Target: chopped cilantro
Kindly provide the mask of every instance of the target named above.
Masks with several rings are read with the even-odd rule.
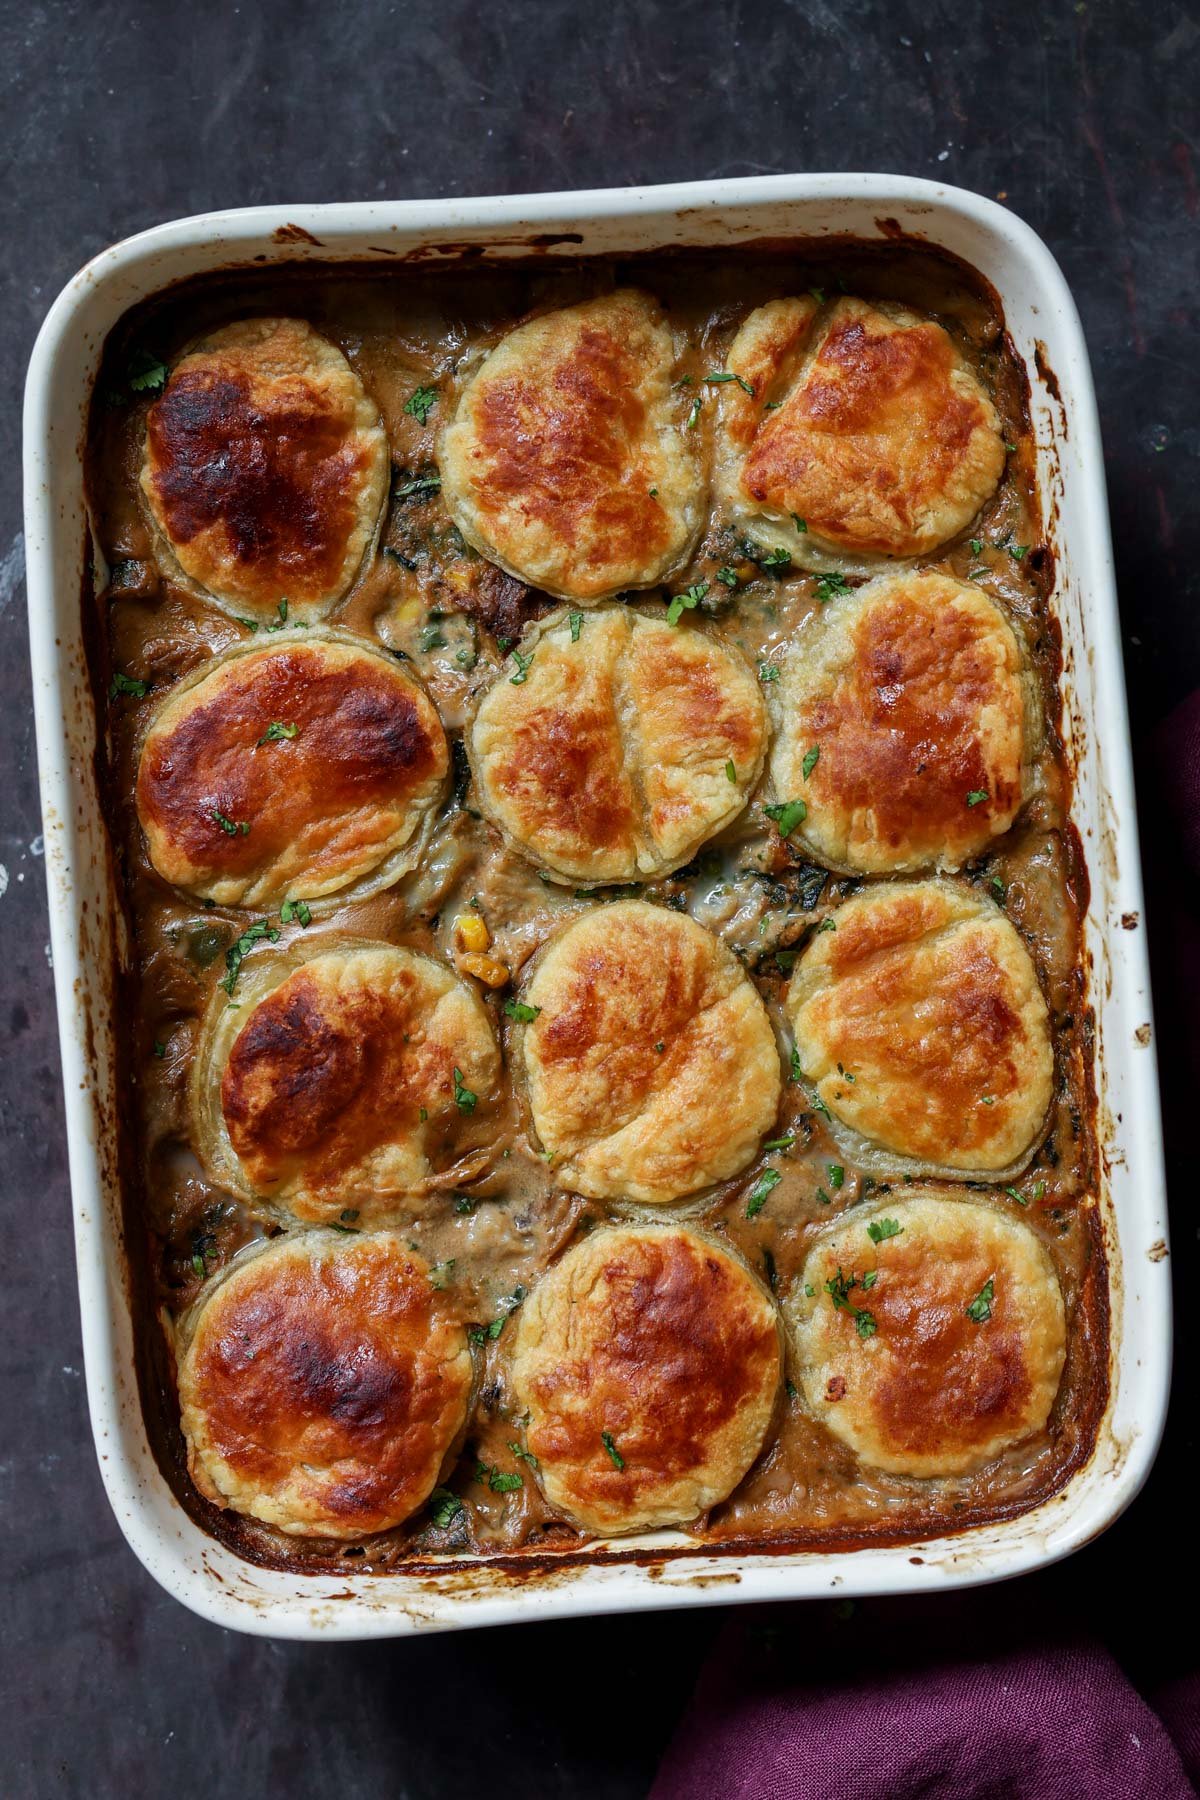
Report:
[[[152,684],[149,680],[132,678],[119,671],[114,674],[108,696],[114,700],[120,696],[142,698],[148,693]]]
[[[862,1339],[867,1339],[877,1334],[877,1323],[873,1314],[869,1310],[858,1309],[855,1314],[856,1328],[858,1336]]]
[[[415,417],[422,427],[426,424],[429,414],[437,401],[437,391],[430,387],[418,386],[406,402],[403,409],[405,413]]]
[[[735,765],[731,758],[725,765],[725,772],[728,780],[731,784],[735,784],[737,780],[737,773]]]
[[[763,568],[777,568],[781,569],[790,567],[792,559],[790,551],[783,547],[779,547],[770,551],[761,557],[760,564]]]
[[[702,396],[698,395],[694,400],[685,423],[685,430],[691,430],[695,428],[700,415],[702,404]]]
[[[1024,545],[1009,544],[1007,547],[1008,553],[1014,560],[1021,561],[1028,553],[1030,546]]]
[[[511,1453],[519,1459],[526,1462],[537,1472],[540,1468],[540,1464],[536,1456],[523,1447],[516,1441],[509,1441],[508,1446]]]
[[[423,653],[429,653],[434,650],[447,647],[447,641],[441,631],[439,624],[435,622],[429,622],[423,627],[418,642],[418,648]]]
[[[251,925],[226,951],[227,974],[218,985],[232,998],[242,963],[255,944],[265,939],[273,943],[278,941],[280,934],[277,928],[265,920],[260,920]]]
[[[849,583],[843,575],[837,572],[827,572],[818,579],[816,590],[816,596],[819,602],[825,604],[835,596],[849,591]]]
[[[793,1045],[791,1052],[789,1082],[798,1083],[802,1077],[802,1071],[798,1048]]]
[[[802,762],[802,778],[807,781],[818,763],[820,755],[820,745],[814,745],[806,752]]]
[[[973,555],[978,556],[982,553],[982,541],[976,537],[969,540],[969,547]]]
[[[992,1302],[994,1298],[994,1277],[989,1277],[978,1294],[965,1308],[966,1314],[974,1323],[981,1324],[990,1320],[992,1316]]]
[[[776,805],[768,805],[764,807],[764,812],[767,817],[776,823],[780,838],[785,839],[807,818],[807,804],[802,800],[798,799]]]
[[[712,372],[702,378],[705,383],[712,384],[720,384],[734,382],[752,399],[755,392],[753,385],[740,375],[733,372]]]
[[[441,476],[432,472],[409,478],[394,489],[396,498],[402,499],[439,490],[441,486]]]
[[[1001,878],[997,876],[990,877],[989,885],[995,894],[999,904],[1004,905],[1007,897],[1007,887]]]
[[[161,1059],[165,1058],[166,1052],[166,1044],[156,1039],[153,1044],[153,1053],[156,1059]]]
[[[530,1023],[537,1018],[541,1011],[540,1007],[526,1004],[509,998],[504,1004],[503,1009],[506,1015],[521,1023]]]
[[[736,571],[731,565],[725,565],[717,570],[716,579],[731,591],[736,589],[740,582]]]
[[[461,1071],[457,1066],[453,1068],[453,1093],[455,1102],[461,1114],[468,1115],[474,1113],[477,1103],[478,1096],[464,1085]]]
[[[830,1163],[827,1167],[827,1174],[831,1187],[835,1190],[839,1190],[843,1187],[845,1179],[845,1171],[844,1166]]]
[[[219,809],[214,808],[209,816],[216,823],[225,835],[234,837],[240,834],[244,836],[249,835],[251,825],[245,821],[235,821]]]
[[[968,807],[974,807],[987,801],[990,797],[987,790],[970,790],[966,796],[966,803]]]
[[[514,1492],[522,1488],[524,1484],[521,1476],[514,1472],[504,1472],[494,1466],[478,1461],[476,1467],[474,1478],[479,1484],[488,1486],[493,1493],[504,1494]]]
[[[583,621],[583,612],[573,611],[568,614],[571,642],[579,642]]]
[[[789,1133],[780,1137],[764,1142],[762,1148],[764,1152],[785,1150],[791,1148],[796,1141],[794,1133]]]
[[[312,914],[307,902],[301,899],[287,899],[282,904],[280,911],[280,921],[285,924],[297,922],[303,927],[307,927],[311,922]]]
[[[601,1432],[601,1441],[606,1452],[613,1465],[619,1472],[625,1469],[625,1459],[617,1448],[612,1434],[606,1430]]]
[[[709,584],[705,579],[671,598],[667,613],[667,623],[672,626],[676,626],[685,610],[694,610],[705,598],[709,590]]]
[[[159,393],[165,387],[168,376],[168,368],[148,350],[138,349],[131,357],[126,376],[130,389],[136,393]]]
[[[437,1527],[443,1529],[463,1512],[463,1501],[450,1490],[444,1487],[436,1487],[430,1496],[429,1504],[432,1523]]]
[[[759,679],[764,683],[777,681],[779,677],[779,666],[769,662],[764,662],[759,665],[758,671]]]
[[[772,1169],[764,1170],[749,1193],[745,1214],[746,1218],[753,1218],[762,1210],[770,1194],[782,1179],[779,1172]]]
[[[264,734],[257,740],[256,748],[271,743],[294,739],[298,736],[299,728],[295,723],[287,723],[276,720],[270,722]]]
[[[517,673],[510,678],[511,685],[521,685],[525,683],[533,658],[533,651],[528,657],[523,657],[519,650],[514,648],[512,654],[517,667]]]
[[[790,515],[798,533],[807,534],[808,530],[807,522],[794,512]]]
[[[1029,1206],[1029,1199],[1021,1193],[1019,1189],[1014,1186],[1006,1186],[1003,1190],[1005,1193],[1023,1207]]]
[[[873,1243],[877,1245],[898,1235],[904,1230],[896,1219],[885,1218],[870,1221],[866,1227],[868,1235]]]

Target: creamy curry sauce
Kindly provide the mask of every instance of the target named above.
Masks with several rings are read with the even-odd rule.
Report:
[[[277,1566],[388,1568],[446,1552],[496,1556],[581,1550],[586,1542],[548,1509],[530,1469],[517,1458],[507,1371],[513,1328],[484,1336],[477,1398],[450,1485],[465,1505],[443,1529],[423,1510],[403,1527],[359,1545],[297,1540],[206,1504],[186,1476],[164,1318],[188,1306],[202,1279],[271,1225],[210,1184],[189,1147],[184,1090],[201,1017],[249,915],[194,903],[166,886],[149,866],[132,799],[141,734],[170,683],[245,637],[240,626],[161,574],[137,489],[148,394],[131,389],[129,373],[231,320],[259,312],[302,316],[342,348],[379,406],[391,440],[395,478],[379,547],[331,621],[405,653],[426,684],[453,740],[503,663],[503,647],[552,605],[467,549],[431,486],[434,436],[457,369],[527,314],[631,282],[655,293],[690,339],[680,417],[702,396],[695,428],[707,445],[716,402],[701,377],[719,367],[739,318],[767,298],[811,288],[903,302],[936,315],[985,379],[1014,450],[999,490],[965,539],[927,565],[979,583],[1022,625],[1032,652],[1046,717],[1036,793],[1011,832],[962,875],[999,897],[1033,954],[1052,1015],[1058,1079],[1050,1129],[1030,1168],[1011,1189],[986,1187],[990,1200],[1019,1214],[1046,1244],[1062,1283],[1070,1328],[1066,1370],[1048,1429],[972,1477],[919,1482],[867,1470],[810,1418],[790,1382],[762,1456],[730,1499],[691,1529],[685,1542],[782,1548],[915,1538],[1024,1510],[1062,1484],[1090,1450],[1107,1392],[1107,1287],[1097,1194],[1091,1028],[1080,942],[1087,878],[1070,814],[1071,781],[1059,733],[1060,638],[1048,604],[1054,560],[1039,536],[1024,383],[992,295],[952,261],[899,245],[880,250],[846,243],[806,255],[804,246],[596,261],[246,271],[185,286],[130,313],[110,338],[90,420],[87,479],[97,553],[95,595],[87,597],[106,810],[129,941],[117,1019],[126,1082],[124,1166],[131,1279],[141,1317],[140,1376],[152,1442],[188,1512],[248,1557]],[[417,1202],[407,1235],[458,1297],[464,1320],[484,1327],[505,1315],[572,1238],[609,1216],[604,1205],[562,1192],[527,1140],[519,1095],[509,1093],[466,1180]],[[421,868],[386,894],[337,911],[318,927],[449,956],[454,918],[475,901],[514,974],[558,923],[605,897],[550,885],[473,812],[462,745],[455,742],[456,781]],[[782,845],[754,800],[738,824],[677,875],[635,890],[689,912],[734,948],[759,986],[789,1057],[780,1001],[793,956],[831,908],[862,884],[805,864]],[[796,1134],[793,1148],[768,1160],[783,1178],[750,1220],[746,1200],[766,1158],[704,1199],[656,1214],[696,1218],[734,1244],[781,1298],[797,1278],[814,1234],[846,1207],[889,1191],[848,1164],[799,1086],[787,1085],[775,1136]],[[708,579],[701,616],[758,665],[817,607],[814,578],[760,568],[716,517],[669,591]],[[521,1488],[498,1494],[474,1475],[480,1462],[523,1476]],[[404,404],[421,384],[440,395],[424,428]],[[116,671],[152,683],[147,696],[108,693]],[[713,578],[724,564],[743,578],[735,595]],[[503,1042],[502,993],[485,996]]]

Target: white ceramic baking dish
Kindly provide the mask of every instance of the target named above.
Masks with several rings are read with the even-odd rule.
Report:
[[[68,284],[51,309],[33,351],[25,403],[25,499],[32,668],[88,1392],[102,1474],[121,1527],[146,1568],[181,1601],[222,1625],[283,1637],[346,1639],[567,1615],[747,1600],[939,1590],[1016,1574],[1065,1555],[1102,1531],[1138,1492],[1159,1444],[1168,1391],[1170,1310],[1162,1153],[1128,729],[1099,433],[1088,361],[1075,308],[1059,269],[1035,233],[1002,207],[960,190],[894,176],[799,175],[663,187],[520,197],[240,210],[169,223],[105,250]],[[94,777],[95,716],[85,672],[79,607],[87,533],[80,458],[86,411],[105,335],[127,308],[171,282],[238,263],[453,254],[479,245],[488,259],[528,254],[532,238],[546,257],[847,234],[877,241],[904,232],[963,257],[995,287],[1029,378],[1046,529],[1057,555],[1056,605],[1065,640],[1066,724],[1077,770],[1076,818],[1088,856],[1093,891],[1087,933],[1112,1292],[1111,1394],[1094,1453],[1061,1492],[1023,1517],[918,1544],[830,1553],[659,1556],[672,1537],[646,1540],[642,1560],[592,1560],[531,1574],[450,1561],[434,1575],[299,1575],[254,1567],[199,1530],[177,1502],[150,1453],[136,1382],[113,1139],[115,1063],[110,1017],[111,946],[121,940]]]

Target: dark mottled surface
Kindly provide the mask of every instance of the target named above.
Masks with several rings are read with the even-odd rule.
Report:
[[[1049,241],[1074,287],[1093,355],[1105,435],[1133,712],[1139,741],[1200,678],[1196,385],[1197,189],[1193,158],[1200,76],[1200,23],[1182,0],[1024,0],[1004,6],[910,0],[612,1],[600,8],[527,0],[497,6],[413,4],[150,6],[85,1],[0,7],[0,217],[4,224],[0,526],[1,857],[9,882],[0,904],[4,1238],[0,1413],[2,1790],[10,1796],[206,1794],[233,1780],[238,1793],[419,1797],[520,1789],[570,1796],[638,1796],[709,1639],[715,1614],[573,1624],[372,1647],[305,1647],[244,1640],[195,1621],[149,1582],[122,1543],[101,1491],[85,1417],[27,684],[18,481],[19,390],[32,339],[50,300],[81,262],[115,239],[174,215],[251,202],[471,194],[846,166],[935,176],[1002,197]],[[946,1612],[943,1648],[1011,1607],[1039,1617],[1080,1607],[1149,1678],[1144,1601],[1183,1472],[1195,1466],[1188,1406],[1148,1493],[1114,1532],[1065,1568]],[[788,1614],[788,1628],[817,1646],[851,1633],[864,1658],[900,1635],[894,1608],[875,1604],[846,1623],[822,1608]],[[1150,906],[1161,920],[1160,1036],[1172,1030],[1167,893],[1157,885]],[[1171,1609],[1190,1612],[1194,1579],[1181,1558],[1171,1567]],[[1175,1254],[1195,1266],[1194,1195]],[[1168,1088],[1186,1105],[1183,1059],[1167,1057]],[[1148,761],[1143,771],[1152,843],[1162,843]]]

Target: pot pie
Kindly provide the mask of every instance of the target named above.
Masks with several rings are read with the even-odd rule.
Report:
[[[649,1226],[596,1230],[555,1264],[522,1312],[513,1357],[513,1384],[517,1402],[528,1411],[525,1440],[549,1499],[586,1529],[603,1535],[651,1530],[690,1521],[730,1494],[758,1454],[775,1408],[781,1377],[781,1338],[775,1304],[761,1283],[722,1246],[687,1228]]]
[[[776,796],[804,795],[808,814],[795,833],[821,864],[853,874],[883,875],[927,868],[958,869],[1009,829],[1027,796],[1032,778],[1033,701],[1018,633],[1000,607],[977,587],[936,572],[887,575],[835,597],[810,619],[780,664],[778,710],[771,774]]]
[[[180,1403],[191,1477],[210,1500],[268,1523],[284,1533],[355,1539],[399,1524],[426,1500],[466,1420],[474,1375],[466,1332],[430,1279],[428,1267],[391,1233],[345,1238],[318,1232],[279,1238],[236,1263],[202,1293],[181,1334]]]
[[[891,304],[872,305],[848,295],[831,302],[812,295],[773,301],[748,317],[731,344],[724,367],[734,379],[725,387],[718,438],[719,494],[736,525],[810,566],[831,556],[864,573],[882,561],[930,554],[964,530],[997,488],[1006,454],[995,406],[941,324]]]
[[[916,1541],[1039,1505],[1089,1456],[1107,1393],[1106,1283],[1082,920],[1088,893],[1062,736],[1052,559],[1042,551],[1023,378],[989,292],[962,266],[913,248],[841,243],[641,259],[241,272],[174,289],[129,316],[110,339],[89,432],[88,495],[104,577],[95,613],[102,780],[122,894],[125,1237],[145,1307],[140,1357],[146,1420],[167,1479],[201,1525],[269,1567],[407,1569],[433,1558],[537,1560],[654,1532],[655,1554]]]
[[[491,1023],[474,987],[440,962],[396,946],[355,941],[328,948],[301,946],[287,953],[257,959],[234,1007],[221,989],[212,1000],[192,1067],[189,1111],[195,1146],[215,1180],[259,1204],[305,1221],[375,1223],[412,1208],[446,1169],[452,1173],[477,1134],[499,1078],[499,1057]]]
[[[176,684],[150,725],[139,759],[136,800],[151,862],[164,878],[197,897],[227,905],[275,908],[290,897],[310,905],[337,896],[345,901],[391,884],[417,863],[445,790],[451,755],[437,710],[413,674],[391,658],[344,634],[288,632],[268,646],[241,644]]]
[[[155,526],[159,555],[231,614],[249,614],[252,623],[273,623],[278,616],[304,622],[324,616],[349,588],[377,531],[388,480],[388,443],[376,408],[342,353],[301,319],[263,318],[236,322],[196,344],[174,364],[147,418],[140,488]]]
[[[469,746],[482,808],[511,843],[556,878],[587,883],[625,883],[671,872],[739,815],[762,770],[768,729],[761,686],[742,656],[696,630],[682,633],[660,618],[624,606],[550,617],[523,641],[517,669],[526,679],[499,681],[486,693],[474,720]]]

